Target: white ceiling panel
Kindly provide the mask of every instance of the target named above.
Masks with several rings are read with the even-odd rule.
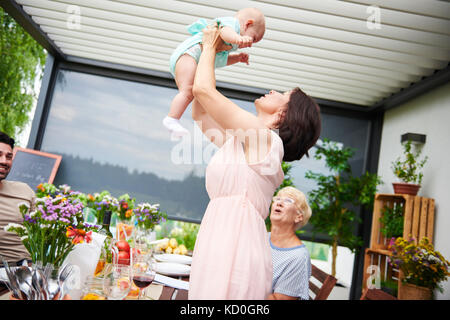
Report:
[[[268,90],[272,89],[284,91],[299,86],[307,93],[314,97],[369,107],[432,74],[447,67],[450,60],[450,3],[436,0],[351,0],[347,1],[331,0],[280,0],[276,1],[232,0],[115,0],[17,0],[24,10],[65,55],[159,71],[168,72],[169,57],[176,46],[188,36],[186,26],[200,18],[211,19],[218,16],[232,15],[242,7],[258,7],[266,16],[266,33],[263,40],[252,47],[242,50],[250,53],[250,65],[233,65],[216,71],[218,81]],[[74,7],[80,11],[80,29],[72,29],[68,22]]]

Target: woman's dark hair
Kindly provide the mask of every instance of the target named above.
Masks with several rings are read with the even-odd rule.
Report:
[[[10,145],[13,150],[14,148],[15,140],[7,135],[6,133],[0,131],[0,143],[4,143]]]
[[[302,91],[300,88],[296,88],[292,91],[283,122],[279,126],[279,135],[283,142],[284,150],[284,154],[283,161],[292,161],[301,159],[305,153],[309,158],[308,150],[313,146],[314,146],[320,135],[321,129],[321,124],[320,109],[316,102]]]

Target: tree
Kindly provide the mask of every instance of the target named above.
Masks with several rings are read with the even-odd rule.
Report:
[[[348,162],[354,153],[353,149],[346,147],[340,148],[337,144],[324,138],[324,145],[316,149],[315,160],[325,159],[326,167],[330,169],[333,174],[329,175],[307,171],[306,178],[315,180],[318,184],[318,188],[309,193],[309,202],[313,213],[310,219],[313,233],[324,233],[329,235],[331,239],[329,243],[332,247],[332,275],[336,276],[336,267],[337,249],[338,245],[345,246],[354,251],[362,245],[362,240],[352,232],[356,222],[360,224],[361,220],[355,212],[358,205],[372,209],[374,198],[378,185],[382,183],[380,178],[376,175],[367,172],[360,177],[355,177],[352,175],[351,168]]]
[[[36,98],[36,94],[33,90],[38,68],[42,69],[45,63],[46,54],[43,48],[10,16],[0,7],[0,130],[13,137],[20,133],[29,121],[29,114],[33,105],[33,99]]]

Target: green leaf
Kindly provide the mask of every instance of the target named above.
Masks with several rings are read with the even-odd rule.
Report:
[[[21,133],[29,121],[28,115],[32,108],[33,102],[37,95],[34,91],[34,84],[38,69],[42,70],[45,64],[46,54],[43,48],[10,16],[0,7],[0,117],[0,130],[14,138]]]

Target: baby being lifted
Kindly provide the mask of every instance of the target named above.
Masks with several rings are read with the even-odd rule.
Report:
[[[174,77],[179,92],[171,102],[170,111],[163,121],[164,126],[170,130],[176,136],[181,136],[189,132],[181,125],[179,120],[193,99],[192,89],[197,66],[201,53],[202,30],[208,25],[205,19],[201,19],[187,27],[192,35],[178,46],[175,50],[170,59],[170,71]],[[229,50],[216,53],[215,66],[216,68],[234,64],[240,62],[248,64],[249,58],[248,54],[243,52],[238,53],[234,52],[239,48],[244,48],[249,47],[258,42],[263,38],[265,31],[265,19],[263,14],[258,9],[252,8],[246,8],[238,11],[234,17],[223,17],[214,19],[222,27],[220,33],[221,37],[225,43],[233,47]]]

